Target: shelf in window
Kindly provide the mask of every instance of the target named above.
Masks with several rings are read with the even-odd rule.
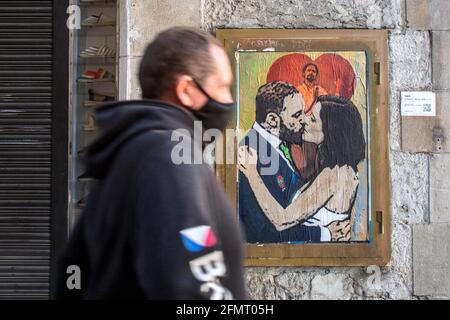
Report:
[[[114,6],[116,5],[116,1],[99,0],[97,1],[79,1],[79,5],[85,7],[89,7],[110,6]]]
[[[100,24],[83,24],[82,22],[81,27],[86,28],[93,28],[110,27],[115,27],[116,25],[116,23],[114,22],[110,23]]]
[[[92,177],[85,175],[87,174],[83,174],[79,176],[78,175],[77,180],[80,182],[88,182],[94,180]]]
[[[96,132],[98,131],[98,127],[93,127],[89,126],[85,125],[87,126],[83,126],[83,131],[88,132]]]
[[[83,102],[83,106],[87,108],[93,108],[109,103],[114,102],[112,101],[90,101],[88,100]]]
[[[81,79],[81,78],[77,80],[77,82],[82,83],[106,83],[110,82],[111,83],[115,83],[115,79]]]
[[[79,55],[78,57],[81,59],[101,59],[106,60],[111,59],[115,59],[116,57],[115,55],[109,56],[89,56]]]
[[[92,118],[88,123],[83,125],[82,127],[84,132],[97,132],[99,129],[94,119]]]

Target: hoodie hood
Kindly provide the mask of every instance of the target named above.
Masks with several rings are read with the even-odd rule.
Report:
[[[82,175],[87,177],[102,178],[106,173],[115,156],[125,143],[134,137],[142,133],[153,130],[164,130],[187,129],[192,135],[193,131],[195,118],[189,111],[174,105],[156,100],[137,100],[135,101],[124,101],[104,105],[98,108],[95,113],[95,117],[100,130],[100,134],[99,138],[86,148],[86,153],[84,159],[86,166],[86,172]]]

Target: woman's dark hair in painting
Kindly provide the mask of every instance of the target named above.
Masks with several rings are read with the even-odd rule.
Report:
[[[318,99],[322,106],[320,114],[324,139],[323,143],[319,146],[319,152],[320,170],[327,167],[332,168],[337,165],[339,166],[350,165],[356,172],[358,163],[365,158],[365,151],[366,147],[361,116],[356,106],[351,101],[341,97],[331,96],[320,96]]]
[[[280,81],[273,81],[265,84],[259,88],[256,97],[256,123],[263,123],[266,119],[267,114],[272,112],[279,115],[283,109],[283,106],[285,97],[296,94],[298,94],[297,89],[288,83]]]

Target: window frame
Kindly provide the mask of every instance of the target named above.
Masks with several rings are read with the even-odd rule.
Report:
[[[268,47],[281,51],[303,52],[308,51],[359,51],[364,50],[368,58],[368,86],[370,86],[369,108],[370,130],[370,147],[369,151],[370,167],[370,210],[372,226],[371,243],[281,244],[246,244],[245,266],[351,266],[386,265],[390,262],[391,244],[390,181],[389,172],[389,150],[388,69],[388,32],[384,30],[341,30],[333,29],[321,30],[299,29],[217,29],[216,36],[223,45],[230,59],[235,81],[232,87],[233,96],[236,97],[237,68],[235,54],[237,50],[252,50],[261,51]],[[235,210],[237,201],[237,178],[236,152],[234,152],[234,164],[216,164],[216,174],[222,182]],[[230,148],[236,150],[237,140],[226,137],[227,141],[219,140],[216,149],[216,156],[225,159]],[[232,119],[226,129],[236,129],[236,119]]]

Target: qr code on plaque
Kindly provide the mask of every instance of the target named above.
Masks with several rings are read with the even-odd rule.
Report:
[[[423,107],[423,112],[430,112],[431,110],[431,104],[424,104]]]

